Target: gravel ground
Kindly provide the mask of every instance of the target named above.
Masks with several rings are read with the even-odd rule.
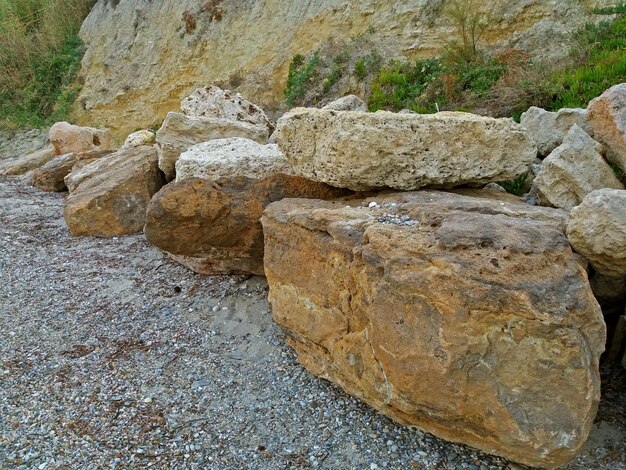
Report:
[[[0,468],[197,468],[230,469],[257,468],[470,469],[474,470],[523,468],[507,462],[436,438],[414,429],[401,428],[331,384],[305,373],[271,321],[263,277],[203,277],[190,273],[147,244],[142,235],[114,239],[70,238],[62,219],[63,195],[41,193],[21,185],[16,179],[2,178],[0,188]],[[626,469],[626,381],[620,368],[604,369],[605,396],[590,443],[570,469]]]

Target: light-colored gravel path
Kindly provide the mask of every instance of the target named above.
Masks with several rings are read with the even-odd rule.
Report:
[[[139,468],[290,469],[294,468],[365,469],[490,469],[513,468],[507,462],[398,426],[329,383],[311,376],[302,369],[272,323],[266,297],[267,286],[262,278],[234,277],[208,278],[194,275],[149,246],[141,235],[108,240],[70,237],[62,220],[63,195],[40,193],[9,178],[0,179],[0,468]],[[625,469],[626,389],[623,373],[616,369],[607,372],[610,399],[601,406],[601,426],[594,432],[590,446],[570,469]]]

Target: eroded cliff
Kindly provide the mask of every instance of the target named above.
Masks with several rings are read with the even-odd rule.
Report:
[[[288,64],[295,53],[307,53],[330,38],[345,39],[367,33],[384,57],[414,57],[434,55],[454,36],[455,27],[443,11],[447,0],[300,0],[161,0],[98,0],[82,27],[81,35],[88,47],[83,60],[81,74],[84,86],[77,102],[75,114],[78,122],[107,126],[120,138],[138,127],[160,121],[167,112],[178,108],[180,100],[196,87],[235,76],[245,78],[239,89],[248,97],[268,108],[276,108],[282,101]],[[493,0],[492,13],[497,20],[492,22],[484,39],[485,45],[494,48],[517,48],[548,59],[565,54],[573,32],[589,20],[591,7],[613,3],[607,0],[558,1],[520,0]]]

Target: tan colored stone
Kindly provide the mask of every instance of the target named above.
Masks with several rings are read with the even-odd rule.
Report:
[[[169,112],[166,117],[161,128],[157,131],[156,140],[160,148],[159,153],[159,167],[165,174],[168,180],[172,180],[175,176],[175,165],[182,152],[187,150],[194,145],[210,140],[233,137],[241,137],[253,140],[262,144],[267,143],[269,135],[267,127],[250,124],[246,122],[209,117],[192,117],[179,113]]]
[[[589,287],[584,262],[572,251],[562,231],[563,211],[430,191],[409,193],[384,194],[356,203],[288,199],[269,205],[262,219],[265,237],[265,270],[269,285],[274,320],[284,328],[303,365],[313,373],[330,380],[398,422],[419,427],[442,438],[464,443],[527,465],[554,468],[573,459],[586,440],[594,420],[600,396],[599,360],[607,335],[601,312]]]
[[[99,159],[87,165],[75,173],[71,173],[65,180],[70,192],[64,206],[64,217],[71,234],[75,236],[91,236],[108,237],[124,235],[140,232],[145,224],[146,210],[151,198],[162,186],[162,176],[157,165],[157,153],[155,148],[146,146],[122,149],[111,155]]]
[[[8,159],[5,161],[0,161],[0,175],[9,176],[22,175],[42,166],[55,157],[54,149],[50,146],[32,153],[16,159]]]
[[[303,178],[280,174],[274,174],[258,179],[243,177],[220,178],[213,181],[200,178],[189,178],[179,182],[169,184],[156,194],[149,205],[145,230],[148,241],[160,249],[173,255],[174,259],[202,274],[235,274],[242,273],[263,275],[263,231],[259,221],[264,209],[269,203],[288,197],[297,197],[326,199],[343,196],[348,192],[310,181]]]
[[[57,156],[41,167],[33,171],[31,184],[37,188],[43,191],[55,192],[66,191],[65,177],[72,172],[75,165],[79,162],[86,164],[90,163],[95,160],[111,154],[113,150],[102,150],[82,153],[73,153]]]
[[[617,165],[626,172],[626,83],[622,83],[611,88],[605,92],[599,97],[590,102],[588,108],[588,116],[594,131],[594,137],[606,146],[608,160]]]
[[[109,129],[97,129],[89,127],[82,127],[70,124],[66,122],[58,122],[51,127],[49,133],[50,142],[53,146],[56,154],[61,155],[71,153],[80,153],[98,150],[106,150],[110,148],[111,140],[111,134]]]
[[[575,250],[589,260],[596,271],[610,277],[621,277],[626,276],[626,190],[602,189],[593,192],[586,196],[582,203],[571,211],[567,229],[567,235],[571,244]]]
[[[606,188],[625,189],[601,154],[602,146],[590,137],[575,123],[565,138],[562,145],[556,148],[544,161],[534,183],[541,195],[540,199],[545,198],[552,206],[568,210],[572,209],[580,204],[586,195],[595,190]]]
[[[464,113],[440,113],[432,115],[404,114],[384,112],[368,113],[300,108],[296,108],[279,119],[276,132],[276,141],[293,167],[295,173],[307,178],[339,187],[345,187],[356,191],[388,187],[396,189],[409,190],[425,187],[451,187],[469,184],[482,184],[513,179],[527,172],[536,155],[536,147],[522,127],[508,119],[496,119]]]

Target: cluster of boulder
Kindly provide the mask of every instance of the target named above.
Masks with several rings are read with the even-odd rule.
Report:
[[[383,112],[369,113],[361,100],[348,96],[322,109],[297,108],[282,116],[275,126],[258,106],[217,87],[199,89],[181,103],[181,113],[169,113],[156,135],[147,130],[132,134],[118,151],[111,150],[107,131],[59,123],[50,130],[52,147],[26,159],[33,185],[49,191],[69,190],[64,215],[71,234],[107,237],[144,231],[148,240],[178,262],[201,274],[247,273],[267,276],[274,321],[281,325],[306,369],[331,381],[397,421],[529,465],[552,468],[572,460],[588,437],[600,398],[599,362],[606,343],[605,313],[612,318],[610,355],[626,364],[624,306],[626,299],[626,191],[607,161],[626,170],[626,85],[619,85],[592,102],[587,110],[563,110],[555,114],[533,107],[522,117],[522,123],[461,113],[416,114]],[[526,200],[502,192],[496,183],[519,178],[533,182]]]

